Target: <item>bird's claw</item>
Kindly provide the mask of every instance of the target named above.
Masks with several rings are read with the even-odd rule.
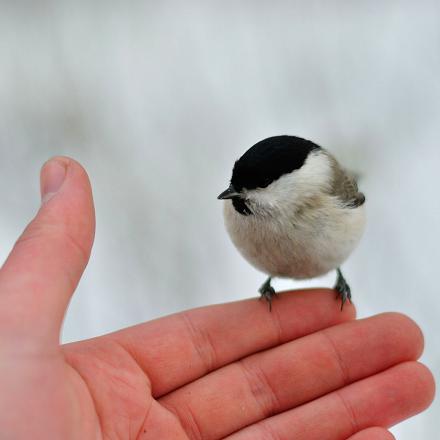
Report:
[[[264,284],[258,290],[261,296],[260,295],[260,300],[264,299],[268,302],[269,306],[269,311],[273,310],[272,309],[272,300],[277,294],[274,288],[270,285],[271,278],[268,278]]]
[[[351,304],[351,291],[350,287],[343,276],[341,271],[337,268],[337,281],[334,288],[337,292],[337,297],[341,299],[341,312],[343,309],[344,304],[348,300]]]

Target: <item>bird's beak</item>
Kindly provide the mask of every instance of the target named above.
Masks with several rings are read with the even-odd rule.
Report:
[[[231,184],[230,186],[217,197],[219,200],[226,199],[230,199],[232,198],[240,195]]]

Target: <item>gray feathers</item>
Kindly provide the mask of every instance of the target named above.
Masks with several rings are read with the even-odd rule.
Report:
[[[365,201],[365,195],[359,191],[356,179],[356,177],[348,171],[341,168],[339,164],[333,156],[326,152],[331,161],[331,163],[333,174],[333,180],[330,194],[337,196],[347,208],[355,208],[362,205]]]

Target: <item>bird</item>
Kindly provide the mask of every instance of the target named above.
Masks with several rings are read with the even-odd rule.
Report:
[[[217,197],[224,202],[223,210],[225,227],[234,245],[246,260],[268,276],[258,291],[272,310],[272,299],[277,295],[270,282],[276,277],[300,280],[318,277],[336,269],[337,279],[334,287],[341,302],[341,311],[347,300],[351,302],[351,289],[341,271],[341,266],[359,243],[365,227],[365,196],[358,188],[356,177],[340,165],[336,158],[326,149],[307,139],[290,135],[280,135],[266,138],[258,142],[246,151],[234,164],[229,186]]]

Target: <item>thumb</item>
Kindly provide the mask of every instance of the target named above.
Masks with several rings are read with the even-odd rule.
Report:
[[[44,164],[41,171],[41,182],[42,204],[36,216],[21,235],[0,271],[0,342],[4,344],[20,342],[19,347],[52,344],[58,344],[61,325],[69,300],[77,285],[88,261],[93,241],[95,224],[93,200],[89,179],[84,169],[74,160],[64,157],[55,157]]]

